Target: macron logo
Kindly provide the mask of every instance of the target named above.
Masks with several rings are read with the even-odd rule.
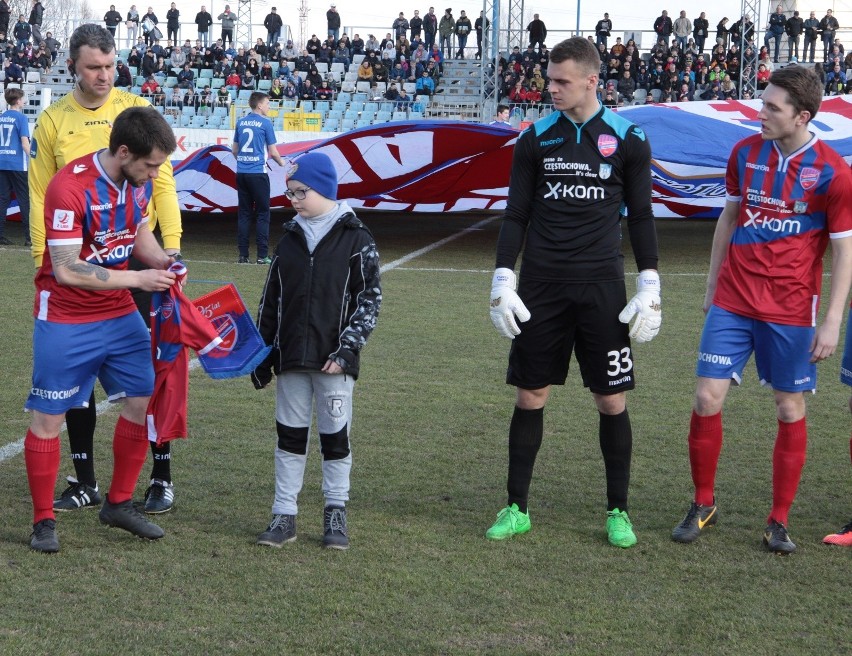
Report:
[[[53,229],[59,231],[71,231],[73,228],[74,216],[74,212],[72,211],[60,209],[55,209],[53,217]]]
[[[73,172],[74,174],[78,174],[87,170],[88,168],[87,166],[80,164],[76,164],[73,168]]]

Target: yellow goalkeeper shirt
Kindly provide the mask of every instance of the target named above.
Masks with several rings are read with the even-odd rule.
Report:
[[[30,228],[33,256],[37,267],[41,266],[45,245],[44,198],[47,186],[56,173],[69,162],[100,149],[108,147],[112,123],[125,108],[149,105],[148,101],[127,91],[114,88],[103,105],[95,109],[82,107],[69,93],[45,109],[38,118],[33,136],[28,177],[30,192]],[[182,229],[172,164],[167,160],[162,166],[158,176],[153,182],[153,197],[149,206],[149,225],[152,230],[158,225],[165,249],[179,249]]]

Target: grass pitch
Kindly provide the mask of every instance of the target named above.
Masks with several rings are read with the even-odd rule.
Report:
[[[731,391],[725,414],[726,440],[717,477],[720,524],[691,546],[672,543],[668,534],[687,509],[692,493],[686,446],[703,294],[713,223],[659,222],[664,310],[663,332],[651,344],[635,346],[638,386],[628,399],[635,434],[630,511],[640,543],[627,551],[607,546],[605,531],[605,490],[594,405],[573,367],[567,385],[554,391],[545,413],[545,435],[531,490],[532,533],[505,543],[489,543],[483,534],[505,501],[506,443],[514,393],[504,382],[508,344],[491,328],[487,307],[498,221],[489,222],[402,263],[399,258],[474,226],[485,217],[362,214],[376,236],[384,265],[384,302],[377,329],[365,350],[355,399],[350,552],[321,550],[322,511],[320,457],[315,439],[311,447],[295,542],[280,550],[257,547],[253,541],[269,520],[273,488],[274,398],[271,390],[255,392],[247,378],[216,382],[194,370],[190,390],[190,436],[173,447],[176,506],[155,520],[167,530],[165,539],[151,544],[99,525],[96,512],[65,513],[57,518],[62,551],[53,557],[28,551],[31,511],[22,454],[13,455],[29,424],[21,409],[30,383],[33,263],[23,248],[0,248],[4,283],[0,328],[5,338],[0,407],[0,654],[665,654],[822,654],[849,651],[851,551],[821,545],[822,536],[842,526],[852,513],[847,390],[838,381],[839,355],[820,365],[819,394],[809,399],[809,456],[789,527],[799,551],[786,559],[770,555],[759,544],[771,495],[771,453],[776,428],[771,392],[761,389],[751,368],[742,387]],[[188,216],[185,222],[184,254],[188,259],[191,297],[210,291],[218,281],[234,281],[251,309],[258,303],[264,268],[236,264],[234,218]],[[110,482],[113,409],[98,422],[96,465],[102,489]],[[56,492],[73,469],[64,456]],[[140,499],[151,467],[147,464],[136,493]],[[12,224],[6,234],[22,243]],[[626,247],[628,271],[636,268]]]

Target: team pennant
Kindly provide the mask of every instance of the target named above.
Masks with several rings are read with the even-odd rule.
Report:
[[[272,347],[265,345],[243,300],[233,284],[229,284],[192,301],[196,308],[215,326],[223,342],[198,358],[204,370],[211,378],[218,379],[232,378],[250,374],[268,355]]]

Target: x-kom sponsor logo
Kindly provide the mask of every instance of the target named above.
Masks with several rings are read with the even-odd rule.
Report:
[[[545,199],[568,199],[591,200],[601,200],[605,198],[605,192],[604,188],[596,186],[587,186],[580,184],[564,184],[560,182],[553,183],[545,181],[548,187],[548,192],[542,197]]]
[[[133,238],[128,229],[116,232],[106,232],[103,236],[96,234],[94,242],[89,245],[90,253],[85,257],[86,261],[93,262],[100,264],[109,264],[123,261],[129,258],[133,250],[134,246],[133,241],[128,241],[128,237]]]

